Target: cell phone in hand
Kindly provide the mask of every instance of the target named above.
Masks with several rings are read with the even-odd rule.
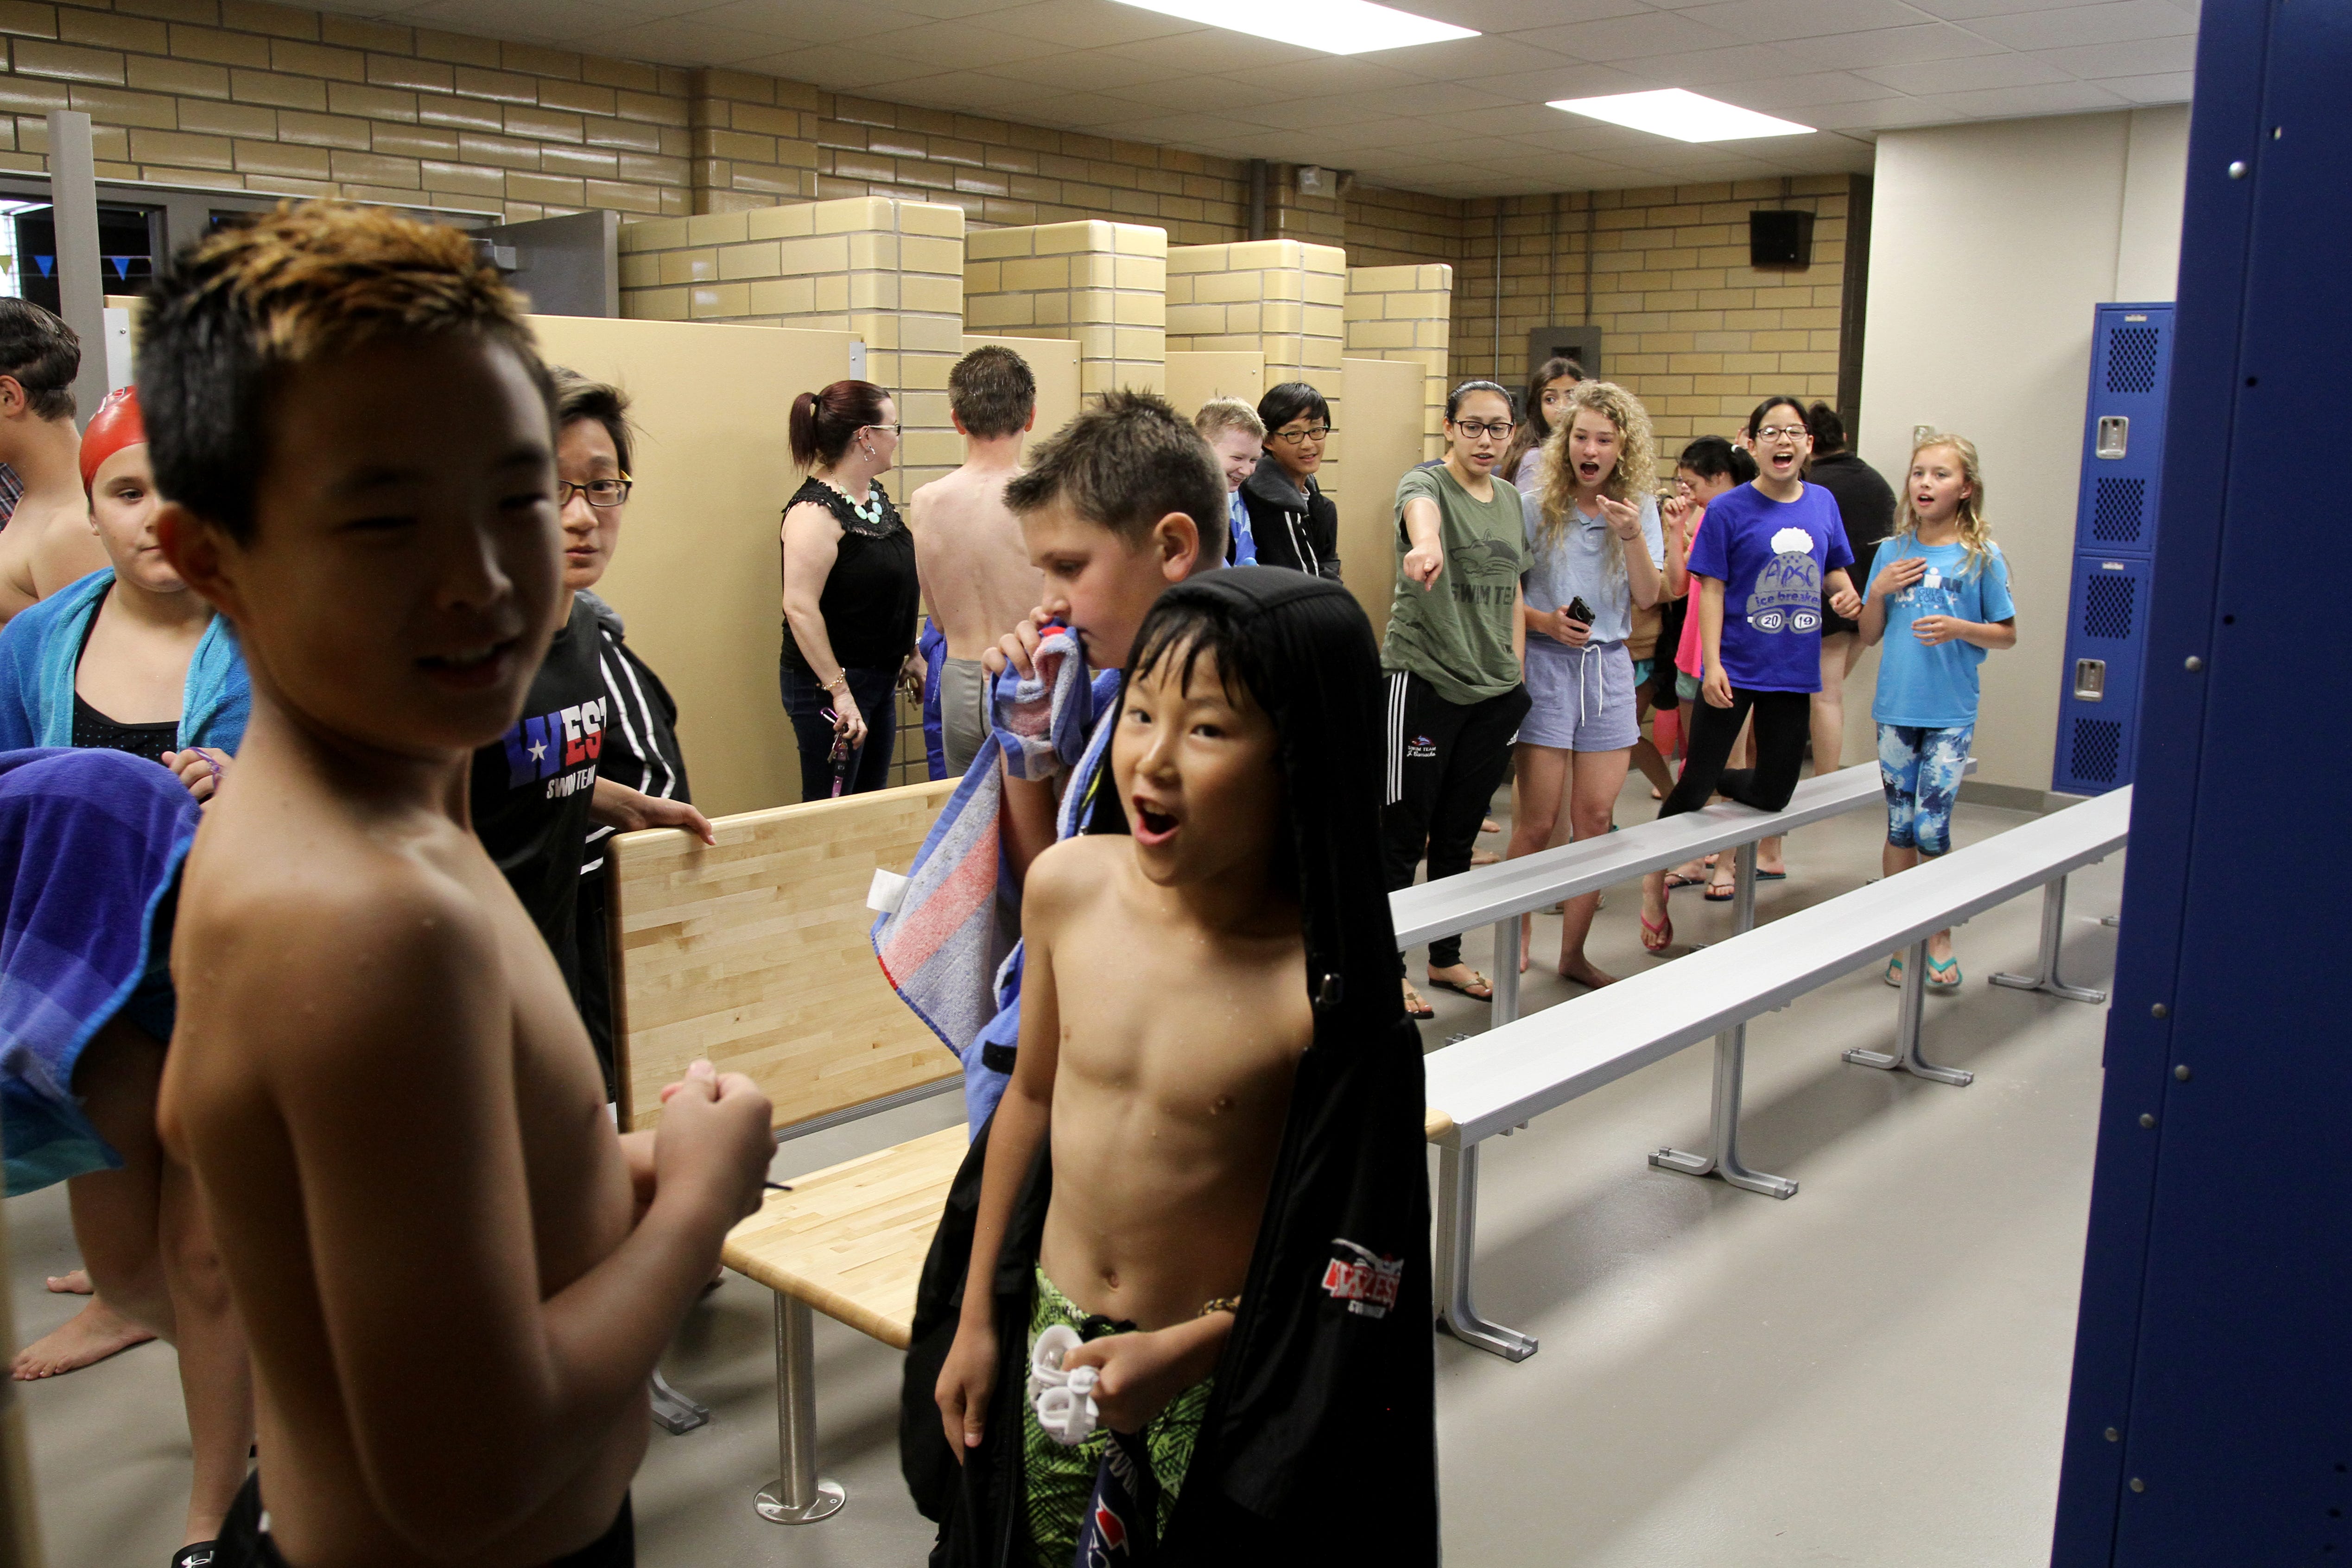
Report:
[[[1579,594],[1565,608],[1565,612],[1569,618],[1589,626],[1595,621],[1594,612]]]

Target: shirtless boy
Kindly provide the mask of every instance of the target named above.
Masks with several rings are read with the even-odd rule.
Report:
[[[755,1206],[771,1151],[768,1103],[746,1081],[698,1065],[671,1091],[650,1139],[614,1134],[595,1061],[548,947],[467,824],[469,754],[510,726],[564,611],[548,378],[509,293],[459,233],[362,209],[306,204],[203,242],[154,286],[138,361],[167,552],[180,576],[235,622],[251,671],[255,709],[234,778],[216,798],[189,859],[173,956],[181,1009],[161,1092],[162,1136],[197,1176],[252,1345],[261,1461],[225,1526],[218,1562],[320,1568],[619,1563],[634,1559],[626,1492],[648,1432],[646,1378],[715,1263],[725,1230]]]
[[[62,587],[110,564],[91,529],[79,465],[81,438],[76,426],[73,386],[80,363],[80,346],[72,329],[46,309],[19,298],[0,298],[0,462],[14,470],[23,488],[0,536],[0,622]]]
[[[1028,559],[1019,524],[1003,501],[1004,486],[1019,474],[1022,441],[1034,423],[1036,390],[1034,373],[1017,353],[1000,345],[984,345],[961,357],[948,376],[951,419],[966,440],[966,459],[956,470],[915,490],[908,512],[924,602],[947,643],[939,698],[949,775],[964,774],[989,733],[982,653],[1017,624],[1039,600],[1040,574]]]
[[[1434,1511],[1427,1423],[1426,1179],[1415,1158],[1421,1061],[1386,975],[1391,941],[1377,889],[1377,727],[1370,627],[1345,591],[1312,579],[1241,572],[1185,585],[1164,595],[1139,635],[1110,747],[1110,779],[1129,831],[1097,830],[1048,849],[1032,867],[1022,906],[1027,960],[1020,1053],[990,1132],[960,1325],[936,1389],[947,1438],[968,1465],[995,1433],[987,1471],[1028,1526],[1024,1560],[1058,1567],[1074,1560],[1106,1440],[1067,1448],[1045,1435],[1015,1377],[1040,1333],[1062,1323],[1086,1339],[1061,1364],[1099,1368],[1093,1395],[1103,1427],[1137,1435],[1149,1479],[1123,1528],[1166,1540],[1181,1563],[1276,1560],[1243,1552],[1360,1515],[1349,1494],[1370,1479],[1401,1563],[1433,1560]],[[1302,832],[1292,803],[1311,794],[1318,822]],[[1351,788],[1330,775],[1350,760],[1366,769]]]

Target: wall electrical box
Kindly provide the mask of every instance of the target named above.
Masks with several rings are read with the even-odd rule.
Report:
[[[2076,521],[2053,789],[2063,794],[2096,795],[2129,783],[2140,735],[2139,701],[2151,595],[2166,402],[2170,371],[2174,306],[2169,303],[2099,305],[2096,308]]]

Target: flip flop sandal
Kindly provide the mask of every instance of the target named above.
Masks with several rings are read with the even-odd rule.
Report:
[[[1408,1017],[1417,1020],[1424,1020],[1435,1018],[1434,1010],[1414,988],[1407,982],[1402,992],[1404,1009]]]
[[[1925,988],[1929,991],[1943,994],[1958,993],[1962,988],[1963,980],[1957,958],[1940,963],[1931,957],[1927,961],[1927,972]]]
[[[1454,992],[1477,1001],[1491,1001],[1493,997],[1491,983],[1480,973],[1474,969],[1472,980],[1465,984],[1431,977],[1428,982],[1433,988]],[[1478,995],[1473,987],[1485,988],[1485,996]]]
[[[1643,933],[1642,940],[1644,950],[1654,955],[1663,955],[1672,944],[1674,933],[1671,915],[1661,925],[1654,925],[1643,916],[1638,916]]]
[[[1756,873],[1756,879],[1760,882],[1787,880],[1788,875],[1787,870],[1776,871],[1759,870]]]
[[[1669,893],[1682,887],[1697,885],[1702,886],[1706,885],[1706,876],[1689,876],[1677,872],[1669,872],[1665,879],[1665,888]]]
[[[1732,902],[1736,896],[1736,884],[1717,884],[1709,883],[1703,896],[1706,902]]]
[[[1902,987],[1904,976],[1904,961],[1900,956],[1890,960],[1883,977],[1886,985],[1898,989]]]

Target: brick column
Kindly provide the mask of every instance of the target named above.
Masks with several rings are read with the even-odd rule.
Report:
[[[1162,392],[1165,388],[1167,235],[1161,228],[1095,220],[972,232],[967,240],[963,288],[967,326],[971,332],[1060,339],[1078,342],[1082,397],[1095,397],[1119,386]]]
[[[1346,251],[1287,239],[1173,247],[1168,253],[1168,347],[1174,351],[1253,350],[1263,353],[1268,387],[1286,380],[1314,383],[1332,403],[1334,425],[1343,429],[1328,454],[1328,477],[1320,482],[1336,497],[1340,484],[1337,467],[1344,429],[1339,406],[1344,391],[1340,367],[1345,338]]]
[[[1449,383],[1453,267],[1443,263],[1349,268],[1347,275],[1346,350],[1350,357],[1413,361],[1424,365],[1424,448],[1427,457],[1442,456],[1444,447],[1442,423]]]

